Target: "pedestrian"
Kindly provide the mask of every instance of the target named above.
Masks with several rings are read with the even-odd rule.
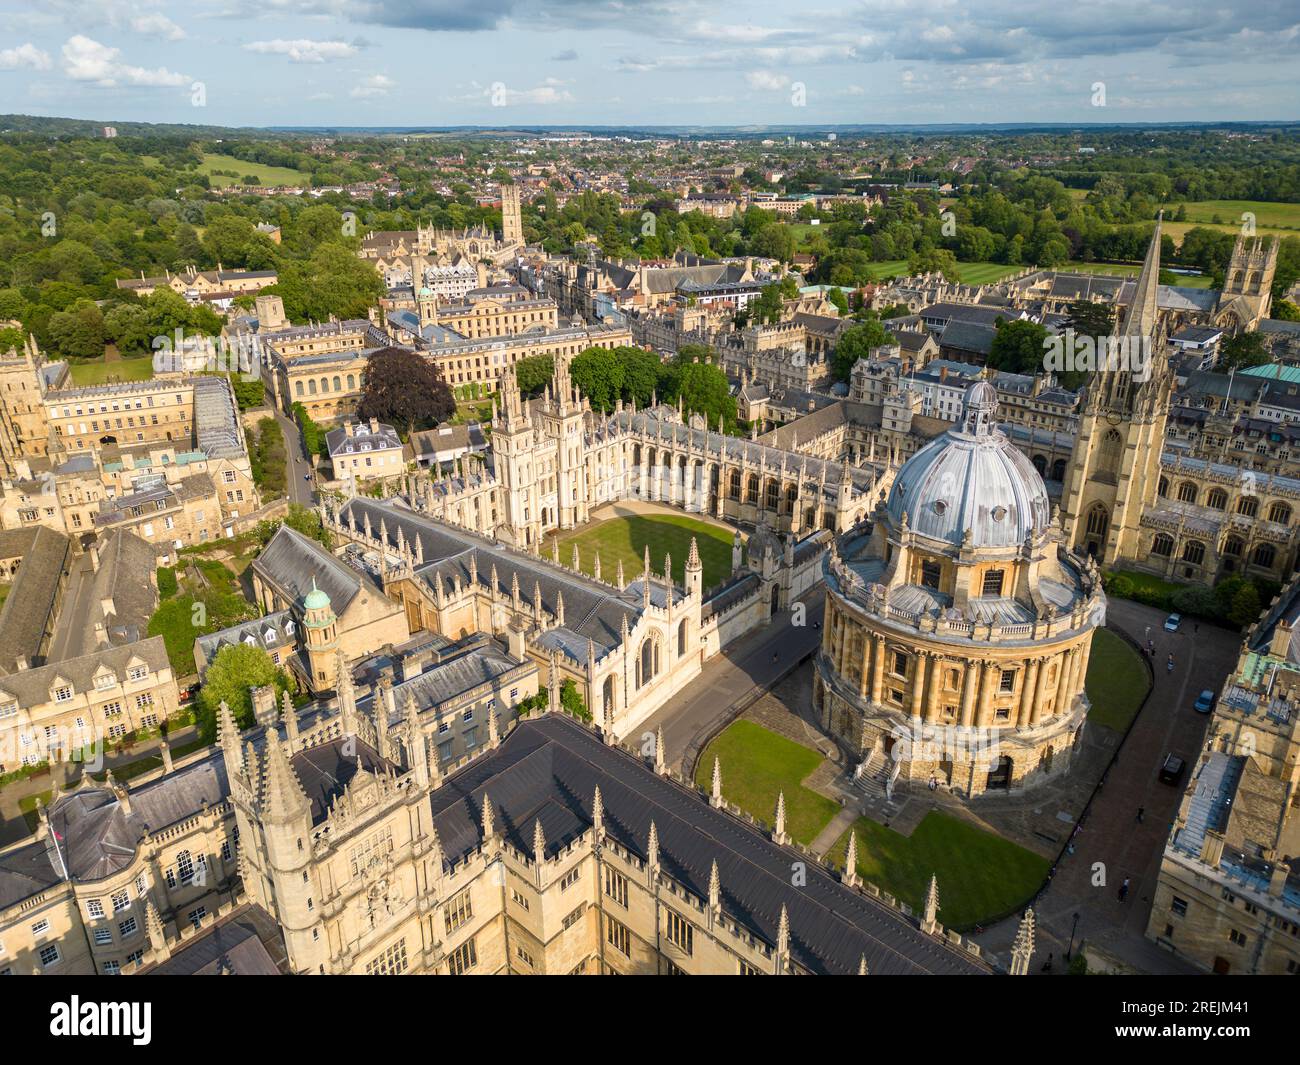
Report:
[[[1043,972],[1047,973],[1052,971],[1053,963],[1053,954],[1049,953],[1046,961],[1042,967]]]
[[[1137,823],[1142,823],[1144,819],[1145,808],[1141,806],[1137,809],[1136,818]]]
[[[1118,902],[1123,903],[1126,899],[1130,885],[1130,878],[1125,877],[1118,891]]]

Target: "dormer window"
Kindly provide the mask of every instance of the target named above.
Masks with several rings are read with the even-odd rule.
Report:
[[[149,670],[147,666],[141,665],[131,666],[128,672],[128,678],[132,681],[140,681],[146,679],[149,674]]]
[[[108,690],[115,686],[116,682],[116,677],[111,673],[97,675],[94,682],[96,690],[102,691]]]
[[[1001,596],[1003,592],[1004,572],[1001,570],[990,570],[985,573],[983,579],[983,595],[988,596]]]
[[[54,688],[51,692],[53,699],[56,703],[70,701],[73,696],[73,688],[69,685],[61,685]]]

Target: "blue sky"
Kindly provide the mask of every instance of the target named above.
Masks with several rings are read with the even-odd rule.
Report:
[[[1300,86],[1295,59],[1300,39],[1300,1],[1247,3],[1230,0],[1035,2],[1031,0],[810,0],[810,6],[789,2],[705,3],[694,0],[191,0],[185,4],[163,0],[0,0],[0,111],[104,119],[243,125],[777,124],[983,122],[1154,122],[1300,118]]]

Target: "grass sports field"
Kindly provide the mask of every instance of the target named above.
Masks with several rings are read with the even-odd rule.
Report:
[[[244,161],[232,156],[217,154],[206,154],[198,169],[200,173],[209,175],[212,185],[219,187],[241,183],[245,175],[254,175],[262,186],[305,185],[310,176],[299,170]],[[218,175],[215,171],[223,171]]]
[[[109,362],[98,360],[86,362],[73,362],[69,364],[69,372],[74,385],[81,387],[120,381],[141,381],[150,379],[153,375],[153,364],[151,355]]]
[[[645,547],[649,545],[652,571],[662,572],[666,552],[672,555],[673,580],[680,585],[684,583],[684,570],[691,538],[696,538],[703,568],[704,590],[712,589],[731,574],[732,533],[728,529],[681,514],[620,515],[559,537],[561,564],[571,565],[574,544],[579,548],[580,568],[587,574],[593,574],[596,552],[600,555],[602,580],[615,580],[617,562],[622,559],[625,578],[630,581],[642,572]],[[550,558],[552,544],[548,540],[544,553]]]

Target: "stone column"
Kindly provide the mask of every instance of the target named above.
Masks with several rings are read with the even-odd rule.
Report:
[[[1025,664],[1021,701],[1016,722],[1017,727],[1025,727],[1032,719],[1035,696],[1035,685],[1042,668],[1041,660],[1035,659],[1029,659]]]
[[[937,719],[943,668],[946,661],[937,654],[931,656],[930,667],[924,718],[927,723],[933,723]]]
[[[962,727],[972,727],[975,722],[975,714],[976,694],[979,686],[982,667],[982,663],[975,661],[967,664],[964,674],[963,697],[962,702],[961,721]]]
[[[976,719],[978,726],[984,728],[989,727],[992,722],[994,688],[999,670],[996,663],[991,660],[983,660],[982,666],[981,682]]]
[[[874,642],[873,665],[871,683],[871,699],[873,703],[880,704],[882,697],[886,655],[886,644],[883,636],[877,634],[872,637]]]
[[[1039,667],[1033,703],[1032,703],[1030,721],[1031,725],[1037,725],[1043,713],[1043,700],[1050,659],[1044,659],[1039,661]],[[1064,679],[1066,668],[1064,659],[1060,668],[1058,679]],[[1058,685],[1058,696],[1061,689]]]
[[[930,657],[927,651],[920,651],[916,653],[913,670],[911,697],[911,718],[918,719],[922,716],[923,698],[925,686],[924,675]]]

